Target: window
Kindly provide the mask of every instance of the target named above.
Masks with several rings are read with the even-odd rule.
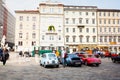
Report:
[[[35,39],[36,37],[36,33],[32,33],[32,38]]]
[[[75,24],[75,18],[72,19],[73,24]]]
[[[113,11],[113,16],[115,16],[114,13]]]
[[[79,28],[79,32],[82,32],[82,28]]]
[[[108,12],[108,16],[110,16],[110,12]]]
[[[66,28],[66,32],[68,33],[69,32],[69,28]]]
[[[93,33],[95,33],[95,28],[93,28]]]
[[[118,36],[118,42],[120,42],[120,36]]]
[[[26,39],[28,39],[28,33],[26,33]]]
[[[43,12],[45,12],[45,8],[43,8]]]
[[[61,9],[59,7],[58,9],[58,13],[61,13]]]
[[[103,15],[106,16],[106,15],[105,11]]]
[[[36,28],[36,26],[34,22],[32,27],[34,27],[31,29],[35,30]]]
[[[50,13],[53,13],[54,12],[54,8],[50,8]]]
[[[103,42],[103,36],[100,36],[100,42]]]
[[[79,24],[82,24],[82,18],[79,18]]]
[[[69,36],[66,37],[66,42],[69,42]]]
[[[94,14],[96,13],[92,12],[92,16],[96,15]]]
[[[107,36],[104,37],[104,42],[107,42]]]
[[[61,40],[61,37],[60,34],[58,39]]]
[[[54,36],[49,36],[49,40],[54,40]]]
[[[101,12],[99,12],[99,16],[101,16]]]
[[[80,38],[80,42],[82,43],[83,36],[78,37]]]
[[[89,42],[89,36],[86,36],[86,42]]]
[[[23,44],[23,42],[22,41],[18,41],[18,46],[22,46]]]
[[[104,32],[106,32],[106,26],[104,29]]]
[[[88,14],[88,12],[86,12],[86,17]]]
[[[89,33],[89,28],[86,28],[86,32]]]
[[[20,25],[19,29],[23,29],[23,26],[21,22]]]
[[[79,12],[79,15],[82,15],[82,12]]]
[[[68,24],[69,23],[69,19],[67,17],[66,19],[66,24]]]
[[[109,36],[109,42],[112,42],[112,36]]]
[[[116,42],[116,36],[114,36],[113,41]]]
[[[118,28],[118,32],[120,32],[120,28]]]
[[[96,42],[96,36],[93,36],[93,42]]]
[[[100,27],[100,32],[102,32],[102,27]]]
[[[36,17],[32,17],[32,21],[36,21]]]
[[[106,24],[106,19],[104,19],[104,24]]]
[[[75,32],[75,28],[73,28],[73,32]]]
[[[120,20],[118,20],[117,23],[120,24]]]
[[[86,19],[86,24],[89,24],[89,19]]]
[[[117,31],[116,30],[116,28],[113,28],[113,32]]]
[[[42,40],[44,40],[45,36],[43,34],[42,36]]]
[[[27,16],[27,21],[29,21],[29,16]]]
[[[75,42],[76,38],[76,36],[73,36],[73,42]]]
[[[19,19],[21,21],[23,21],[23,16],[20,16]]]
[[[108,23],[109,25],[111,20],[109,18]]]
[[[99,24],[103,23],[102,22],[101,18],[100,20],[99,18]]]
[[[22,38],[23,35],[20,31],[19,36],[19,38]]]
[[[115,20],[113,18],[113,24],[115,24]]]
[[[111,28],[109,28],[109,32],[111,32]]]
[[[92,19],[92,24],[95,24],[95,19]]]

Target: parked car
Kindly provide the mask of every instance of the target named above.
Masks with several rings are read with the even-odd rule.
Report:
[[[99,66],[101,64],[101,60],[100,59],[95,57],[94,55],[90,54],[84,54],[82,57],[83,63],[86,65],[92,65]]]
[[[111,59],[113,63],[120,62],[120,55],[116,56],[112,56]]]
[[[57,56],[53,53],[45,53],[41,55],[40,56],[40,65],[46,68],[48,66],[59,67],[59,62]]]
[[[82,63],[82,59],[75,54],[67,54],[66,58],[65,61],[66,59],[66,64],[69,66],[80,66],[81,68]]]

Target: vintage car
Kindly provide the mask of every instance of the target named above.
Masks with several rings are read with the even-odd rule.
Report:
[[[113,63],[120,62],[120,55],[116,56],[112,56],[111,59]]]
[[[94,55],[90,54],[84,54],[83,56],[82,54],[82,59],[84,64],[87,65],[92,65],[99,66],[101,64],[101,60],[100,59],[95,57]]]
[[[46,68],[48,66],[58,67],[57,68],[59,67],[59,62],[57,56],[53,53],[43,53],[45,54],[41,54],[40,57],[40,65]]]
[[[65,61],[66,59],[66,64],[69,66],[80,66],[81,68],[82,63],[82,59],[75,54],[67,54],[66,58]]]

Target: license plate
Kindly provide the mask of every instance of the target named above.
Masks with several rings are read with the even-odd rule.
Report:
[[[75,64],[80,64],[80,62],[76,62]]]

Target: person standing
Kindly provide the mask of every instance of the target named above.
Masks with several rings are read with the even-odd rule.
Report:
[[[8,58],[9,58],[9,54],[7,49],[5,48],[4,47],[2,55],[2,59],[3,65],[5,65]]]
[[[67,66],[66,65],[65,61],[66,51],[64,47],[61,53],[62,63],[63,67]]]

